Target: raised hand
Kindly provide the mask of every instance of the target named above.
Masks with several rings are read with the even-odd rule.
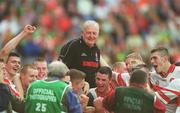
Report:
[[[87,106],[89,99],[89,97],[83,94],[81,94],[79,98],[80,100],[80,102],[83,107],[83,108]]]
[[[25,26],[23,31],[25,31],[27,33],[33,33],[36,29],[36,27],[35,26],[27,25]]]
[[[97,97],[96,100],[95,98],[93,103],[95,107],[95,109],[99,111],[100,109],[100,112],[103,108],[103,103],[102,105],[103,98],[101,97]]]

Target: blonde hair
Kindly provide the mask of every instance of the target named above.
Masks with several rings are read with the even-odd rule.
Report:
[[[140,60],[143,61],[143,60],[140,54],[136,52],[134,52],[132,53],[125,57],[127,58],[125,59],[132,58],[136,60]]]
[[[132,66],[133,68],[137,66],[138,65],[145,65],[145,64],[140,54],[136,52],[134,52],[130,54],[126,57],[126,60],[130,58],[132,58],[133,59],[132,64]]]

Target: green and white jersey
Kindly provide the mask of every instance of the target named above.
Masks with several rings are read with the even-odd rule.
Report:
[[[26,98],[25,109],[26,113],[63,113],[65,112],[62,104],[62,100],[65,92],[68,86],[67,84],[63,82],[58,80],[54,81],[43,81],[40,80],[33,82],[30,86],[27,93]]]

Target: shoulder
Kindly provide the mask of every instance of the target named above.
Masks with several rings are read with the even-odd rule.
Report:
[[[121,91],[125,89],[124,88],[128,89],[127,88],[129,87],[119,87],[121,86],[117,87],[116,87],[115,91],[116,93]]]
[[[81,40],[80,38],[74,38],[76,39],[72,39],[66,42],[62,47],[62,49],[66,49],[71,48],[75,46],[80,45],[78,44],[82,41]]]
[[[151,81],[155,81],[161,79],[162,79],[162,77],[154,71],[153,71],[151,72],[150,73],[150,79]]]
[[[97,51],[101,52],[100,51],[100,50],[96,44],[95,44],[93,48]]]
[[[174,71],[179,73],[180,71],[180,66],[175,66],[175,67]]]
[[[130,77],[129,73],[121,73],[122,78],[127,79],[131,78]]]
[[[96,88],[90,88],[89,93],[92,93],[90,94],[95,93],[96,95],[96,90],[95,92]]]
[[[89,90],[88,97],[92,96],[90,97],[97,98],[96,89],[97,88],[92,88]]]
[[[38,84],[42,82],[42,80],[37,80],[33,82],[30,84],[30,86]]]
[[[180,88],[180,79],[174,79],[173,81],[172,79],[172,83],[171,81],[169,85],[167,88],[175,90],[178,90],[179,92]]]

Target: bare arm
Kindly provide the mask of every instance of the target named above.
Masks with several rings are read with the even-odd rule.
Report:
[[[32,33],[34,32],[36,28],[35,27],[30,25],[26,25],[22,31],[15,37],[12,39],[4,46],[0,52],[0,58],[1,58],[9,54],[9,52],[17,46],[17,45],[27,34]]]
[[[2,65],[4,64],[0,63],[0,83],[3,83],[4,79],[3,74],[3,68],[2,70],[3,66]]]

